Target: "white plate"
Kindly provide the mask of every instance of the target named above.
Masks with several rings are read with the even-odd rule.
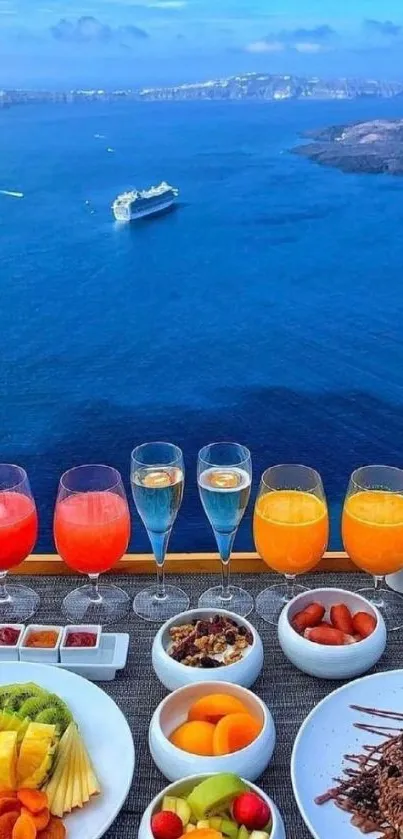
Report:
[[[65,818],[69,839],[101,839],[120,811],[131,786],[135,763],[134,747],[132,737],[127,721],[112,699],[94,684],[64,669],[40,664],[20,663],[0,663],[0,685],[16,683],[33,682],[46,689],[59,695],[69,706],[79,727],[94,766],[102,788],[101,794],[93,799],[84,807]]]
[[[295,741],[291,762],[291,772],[294,794],[301,814],[314,839],[329,839],[335,837],[346,839],[361,839],[362,833],[350,823],[351,815],[338,809],[332,801],[319,807],[313,799],[335,785],[333,779],[342,776],[343,754],[361,753],[363,744],[380,743],[380,737],[353,727],[355,722],[362,722],[372,725],[389,724],[387,720],[363,714],[349,708],[353,704],[369,708],[403,712],[403,669],[368,676],[345,685],[328,696],[312,711],[303,724]],[[390,726],[399,726],[403,723],[390,721]],[[371,838],[375,839],[382,834],[371,833]]]

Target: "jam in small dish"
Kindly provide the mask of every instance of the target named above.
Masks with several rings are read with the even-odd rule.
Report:
[[[0,647],[16,647],[20,638],[22,631],[24,627],[21,625],[0,625]]]

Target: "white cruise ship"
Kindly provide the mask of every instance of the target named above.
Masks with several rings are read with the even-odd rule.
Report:
[[[158,186],[154,186],[147,190],[134,190],[122,193],[113,202],[112,207],[115,217],[119,221],[131,221],[142,217],[154,215],[168,209],[175,201],[180,191],[165,182],[163,182]]]

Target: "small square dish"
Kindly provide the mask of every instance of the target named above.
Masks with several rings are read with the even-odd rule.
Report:
[[[18,661],[19,657],[18,651],[25,625],[21,624],[3,623],[5,624],[0,624],[0,661]]]
[[[74,661],[78,663],[83,663],[92,662],[98,657],[100,645],[101,633],[101,625],[70,625],[65,627],[62,636],[60,648],[60,659],[62,663],[70,663]]]
[[[19,648],[19,655],[20,661],[33,661],[48,664],[54,664],[59,662],[59,651],[63,627],[55,625],[41,625],[31,624],[26,627],[21,640]]]

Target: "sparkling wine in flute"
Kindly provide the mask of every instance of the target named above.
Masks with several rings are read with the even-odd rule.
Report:
[[[202,503],[207,516],[214,530],[221,534],[231,534],[237,529],[242,518],[249,500],[251,485],[251,476],[247,471],[238,467],[233,466],[229,467],[210,467],[199,474],[199,490]]]
[[[182,501],[184,484],[184,472],[178,467],[163,466],[159,467],[149,467],[137,468],[132,474],[132,488],[133,496],[138,512],[148,531],[156,533],[165,533],[171,529]]]

